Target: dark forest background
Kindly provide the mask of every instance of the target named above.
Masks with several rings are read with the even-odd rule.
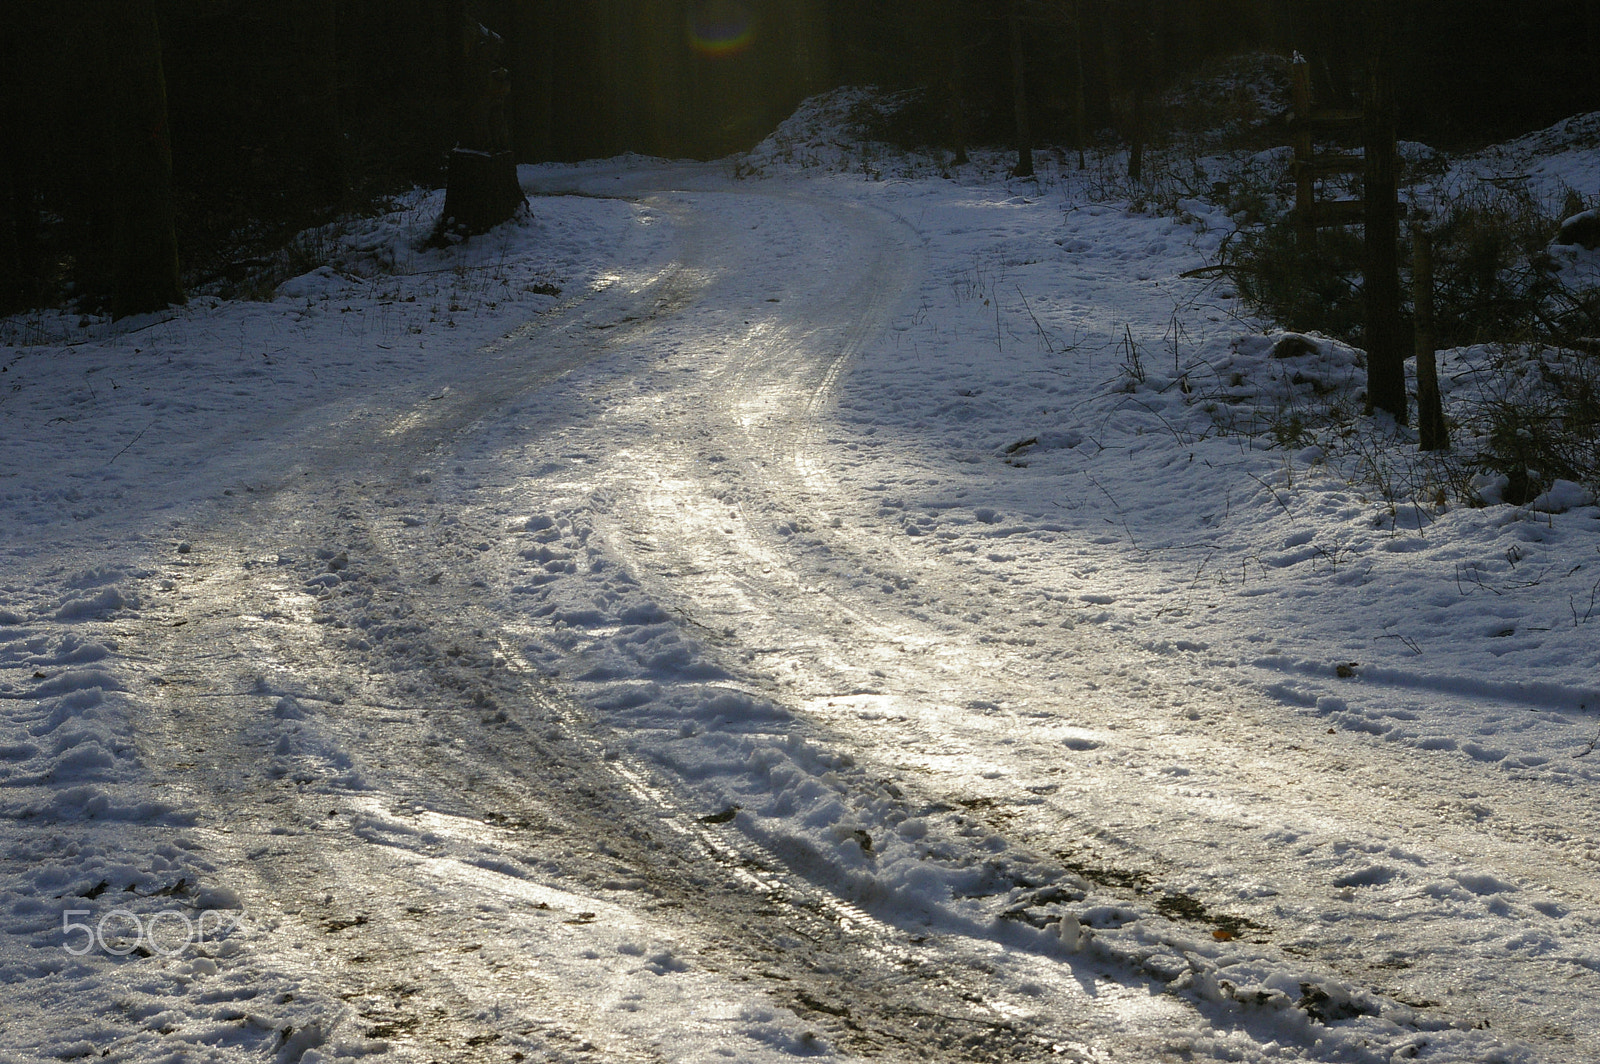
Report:
[[[0,310],[65,303],[123,312],[181,297],[182,288],[240,277],[291,233],[413,184],[442,186],[447,153],[460,137],[471,53],[463,27],[478,22],[498,34],[511,89],[504,110],[519,161],[571,160],[629,152],[712,159],[757,143],[806,96],[844,83],[925,88],[919,136],[932,148],[1014,141],[1017,58],[1035,143],[1125,139],[1135,103],[1220,56],[1250,51],[1301,52],[1311,60],[1319,94],[1334,104],[1353,101],[1362,82],[1365,26],[1378,11],[1396,19],[1400,135],[1449,147],[1486,142],[1600,106],[1600,0],[817,0],[9,0],[0,29]],[[135,288],[174,259],[173,278],[131,298]],[[130,268],[129,248],[152,252],[155,258]]]

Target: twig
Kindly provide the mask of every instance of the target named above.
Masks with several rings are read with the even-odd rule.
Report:
[[[1193,441],[1184,441],[1177,428],[1158,410],[1134,396],[1130,396],[1126,399],[1138,405],[1147,412],[1158,418],[1174,437],[1180,448],[1188,448]]]
[[[1137,383],[1143,383],[1147,376],[1141,361],[1137,345],[1131,334],[1131,326],[1125,323],[1124,328],[1124,338],[1118,342],[1118,347],[1124,351],[1124,369]]]
[[[1390,631],[1394,624],[1390,623],[1383,626],[1385,637],[1398,640],[1405,644],[1416,656],[1423,656],[1423,649],[1412,639],[1400,633]]]
[[[1174,378],[1181,375],[1180,361],[1180,345],[1182,341],[1187,339],[1187,332],[1182,323],[1179,316],[1181,304],[1175,304],[1169,322],[1168,334],[1171,338],[1174,372]]]
[[[1028,315],[1032,321],[1044,342],[1049,354],[1056,354],[1051,339],[1035,315],[1025,295],[1018,284],[1015,287]]]
[[[120,450],[108,461],[107,465],[111,465],[120,457],[130,449],[156,422],[159,418],[154,419],[142,429]]]
[[[1591,590],[1588,608],[1580,619],[1575,604],[1575,596],[1569,595],[1569,606],[1572,610],[1574,621],[1574,628],[1592,619],[1596,608],[1596,600],[1600,593],[1600,581],[1598,581]]]
[[[1120,519],[1125,532],[1129,537],[1131,545],[1137,550],[1144,550],[1138,544],[1137,540],[1128,523],[1125,511],[1107,489],[1091,474],[1085,471],[1083,475],[1103,493],[1116,511]]]
[[[1266,481],[1252,473],[1246,471],[1246,475],[1253,479],[1271,494],[1274,501],[1282,507],[1286,514],[1293,514],[1289,506],[1279,496],[1276,489],[1269,485]]]
[[[1180,279],[1222,276],[1237,267],[1221,264],[1212,264],[1185,271],[1179,274]]]
[[[1204,572],[1219,548],[1213,546],[1210,551],[1202,560],[1196,571],[1195,575],[1190,585],[1191,590],[1197,586]]]

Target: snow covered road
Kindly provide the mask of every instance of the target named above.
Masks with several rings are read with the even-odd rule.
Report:
[[[882,297],[851,280],[822,300],[756,276],[687,318],[664,328],[654,350],[677,354],[683,334],[696,346],[689,373],[666,357],[652,385],[606,396],[603,438],[646,441],[596,460],[579,484],[605,501],[586,516],[609,553],[624,558],[608,621],[646,606],[689,622],[719,673],[744,680],[776,704],[799,710],[811,742],[847,754],[861,778],[800,820],[879,839],[866,879],[807,832],[793,838],[797,809],[786,782],[716,778],[774,735],[725,737],[737,714],[717,713],[709,723],[649,720],[663,706],[693,702],[614,654],[634,633],[605,634],[584,648],[603,664],[578,670],[591,701],[646,718],[654,733],[644,747],[687,779],[716,779],[717,803],[742,799],[749,830],[770,849],[803,851],[799,868],[889,915],[926,900],[926,811],[947,815],[951,835],[982,838],[986,881],[969,889],[938,882],[974,904],[965,916],[1055,926],[1072,895],[1113,887],[1092,916],[1114,929],[1152,911],[1159,918],[1104,952],[1155,979],[1237,1000],[1238,990],[1295,1003],[1311,1021],[1298,1034],[1315,1044],[1320,1018],[1382,1012],[1399,1018],[1391,1037],[1419,1053],[1447,1007],[1450,1022],[1542,1041],[1553,1035],[1547,990],[1573,961],[1505,953],[1493,933],[1461,939],[1461,902],[1487,898],[1490,918],[1512,914],[1495,896],[1511,892],[1551,921],[1593,902],[1581,823],[1588,796],[1565,780],[1511,779],[1492,756],[1439,769],[1425,751],[1330,727],[1327,695],[1318,714],[1285,716],[1282,701],[1306,696],[1237,663],[1075,623],[1076,608],[1016,591],[1017,575],[974,584],[949,560],[948,536],[913,536],[880,482],[846,480],[860,447],[830,419],[840,363],[857,353],[860,323],[873,324]],[[893,231],[837,260],[899,283],[906,266],[883,259],[907,242]],[[973,504],[973,522],[1002,545],[1029,533]],[[1416,873],[1435,877],[1373,905],[1359,893]],[[1097,277],[1085,303],[1126,307],[1130,294]],[[1318,1009],[1328,972],[1361,995]],[[887,467],[923,465],[912,444],[889,442]],[[905,864],[889,845],[913,823]],[[1026,603],[1031,611],[1020,624],[994,621]],[[894,320],[916,319],[915,290]],[[885,779],[896,795],[888,804],[873,786]],[[1463,981],[1462,967],[1488,972]]]
[[[19,988],[0,1045],[19,1059],[776,1060],[798,1055],[967,1060],[1591,1060],[1600,1046],[1599,840],[1592,826],[1583,629],[1561,661],[1485,681],[1466,648],[1429,671],[1339,642],[1389,601],[1403,618],[1429,579],[1382,568],[1442,564],[1452,550],[1585,553],[1585,513],[1495,523],[1463,509],[1454,545],[1383,529],[1337,477],[1193,428],[1188,392],[1116,377],[1165,328],[1214,368],[1247,325],[1178,274],[1204,260],[1204,227],[1000,187],[729,178],[718,168],[627,164],[529,171],[541,220],[425,293],[426,261],[378,283],[314,273],[276,305],[197,308],[78,346],[6,348],[25,390],[4,407],[8,552],[0,619],[6,983]],[[173,909],[215,914],[212,940],[116,945]],[[126,372],[119,394],[193,388],[179,411],[99,393],[93,382]],[[87,410],[105,430],[49,453],[37,441]],[[63,909],[102,933],[71,953]]]

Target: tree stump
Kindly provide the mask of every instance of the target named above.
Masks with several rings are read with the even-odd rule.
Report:
[[[440,233],[464,237],[481,234],[514,217],[527,203],[517,178],[514,155],[512,151],[486,152],[457,147],[449,155],[446,198],[439,224]]]

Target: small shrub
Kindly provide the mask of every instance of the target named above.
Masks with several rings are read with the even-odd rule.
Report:
[[[1223,264],[1236,283],[1240,296],[1259,312],[1298,331],[1315,331],[1359,345],[1365,321],[1361,298],[1362,240],[1355,232],[1343,229],[1322,230],[1316,248],[1303,248],[1291,219],[1283,216],[1242,232],[1231,242],[1229,254]]]
[[[1592,325],[1600,322],[1600,300],[1565,289],[1544,254],[1560,223],[1525,187],[1478,183],[1447,198],[1434,221],[1435,331],[1440,347],[1531,339],[1556,340],[1550,331],[1553,310]],[[1361,227],[1322,229],[1314,250],[1302,248],[1290,214],[1267,198],[1256,194],[1234,214],[1244,223],[1220,264],[1233,276],[1240,292],[1257,310],[1292,329],[1320,331],[1359,344],[1364,322],[1361,291],[1364,260]],[[1409,292],[1410,238],[1403,231],[1400,252],[1404,291]]]
[[[1434,226],[1436,336],[1442,346],[1507,341],[1536,334],[1542,323],[1542,311],[1561,284],[1543,263],[1543,252],[1560,224],[1522,184],[1507,187],[1482,182],[1450,199]]]
[[[926,86],[859,101],[849,112],[849,128],[863,140],[883,143],[905,152],[924,152],[952,147],[951,132],[955,125],[952,111],[954,104],[946,93]]]
[[[1529,344],[1489,347],[1486,366],[1477,376],[1478,389],[1463,404],[1464,428],[1476,438],[1479,463],[1507,478],[1503,499],[1518,505],[1532,500],[1560,478],[1600,488],[1600,355],[1593,351],[1551,349]]]
[[[1522,184],[1481,182],[1445,195],[1434,216],[1435,332],[1439,349],[1473,348],[1450,412],[1459,429],[1455,472],[1445,477],[1459,489],[1466,480],[1459,463],[1502,474],[1508,483],[1500,495],[1508,502],[1527,503],[1560,478],[1600,488],[1600,316],[1600,288],[1574,288],[1549,246],[1561,220]],[[1220,265],[1231,275],[1241,296],[1262,314],[1295,330],[1318,332],[1360,345],[1365,314],[1362,302],[1363,243],[1359,228],[1323,230],[1314,249],[1302,248],[1288,214],[1267,194],[1250,204],[1260,212],[1229,241]],[[1272,430],[1281,446],[1298,446],[1302,436],[1292,419],[1279,418]],[[1583,197],[1569,194],[1562,205],[1563,217],[1584,208]],[[1409,237],[1401,248],[1401,262],[1410,265]]]

